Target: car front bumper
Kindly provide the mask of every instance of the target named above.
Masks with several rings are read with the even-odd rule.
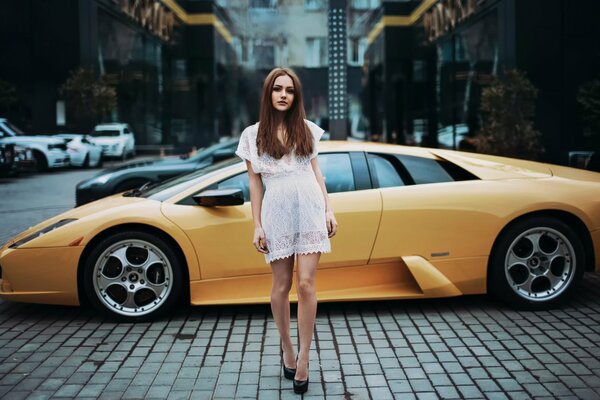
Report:
[[[55,168],[66,167],[70,165],[70,158],[67,152],[63,151],[50,151],[45,155],[47,156],[48,168]]]
[[[77,281],[77,271],[78,261],[83,251],[84,246],[75,246],[71,247],[40,248],[26,249],[11,249],[7,247],[0,249],[0,298],[7,300],[23,302],[68,305],[79,305]]]

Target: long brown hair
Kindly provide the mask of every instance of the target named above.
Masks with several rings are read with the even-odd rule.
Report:
[[[259,155],[264,153],[268,154],[274,158],[279,159],[293,150],[299,156],[309,156],[313,150],[313,138],[307,125],[304,120],[306,116],[303,103],[302,92],[302,87],[298,77],[290,68],[274,68],[267,76],[264,82],[260,107],[260,119],[257,138],[257,147]],[[272,93],[275,81],[278,77],[286,75],[290,77],[294,86],[294,99],[290,108],[285,113],[283,120],[284,128],[287,133],[286,138],[286,143],[283,145],[277,136],[277,121],[276,114],[278,111],[273,107],[272,100]]]

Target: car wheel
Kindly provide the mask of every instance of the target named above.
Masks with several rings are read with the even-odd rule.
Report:
[[[35,170],[38,172],[43,172],[48,170],[48,163],[46,158],[44,154],[38,151],[33,151],[33,155],[35,162]]]
[[[91,304],[98,310],[118,319],[132,322],[153,319],[169,310],[178,300],[183,292],[183,278],[181,262],[170,246],[161,237],[140,231],[127,231],[110,236],[96,245],[85,262],[83,277],[83,286]]]
[[[87,153],[84,159],[83,164],[82,163],[83,168],[89,168],[90,166],[89,153]]]
[[[570,226],[560,220],[549,217],[533,217],[516,223],[503,232],[498,239],[491,257],[488,284],[491,293],[507,303],[519,309],[537,310],[553,308],[563,303],[573,291],[583,276],[585,261],[585,253],[580,238]]]

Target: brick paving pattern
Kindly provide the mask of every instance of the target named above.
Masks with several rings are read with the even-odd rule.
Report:
[[[413,301],[344,303],[323,303],[319,305],[310,365],[310,387],[304,399],[430,399],[479,398],[498,399],[561,398],[600,399],[600,274],[586,274],[581,290],[563,308],[542,312],[513,311],[485,296]],[[282,377],[278,334],[268,305],[182,308],[167,318],[150,323],[117,323],[83,308],[23,304],[0,301],[0,398],[7,399],[75,398],[80,399],[296,399],[291,382]]]

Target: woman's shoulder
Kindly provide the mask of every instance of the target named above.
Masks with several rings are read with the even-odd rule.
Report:
[[[255,124],[247,126],[242,132],[242,135],[256,135],[258,131],[258,128],[259,122],[256,122]]]
[[[307,119],[304,119],[305,123],[314,134],[319,134],[319,138],[324,130],[322,128],[315,123]]]

